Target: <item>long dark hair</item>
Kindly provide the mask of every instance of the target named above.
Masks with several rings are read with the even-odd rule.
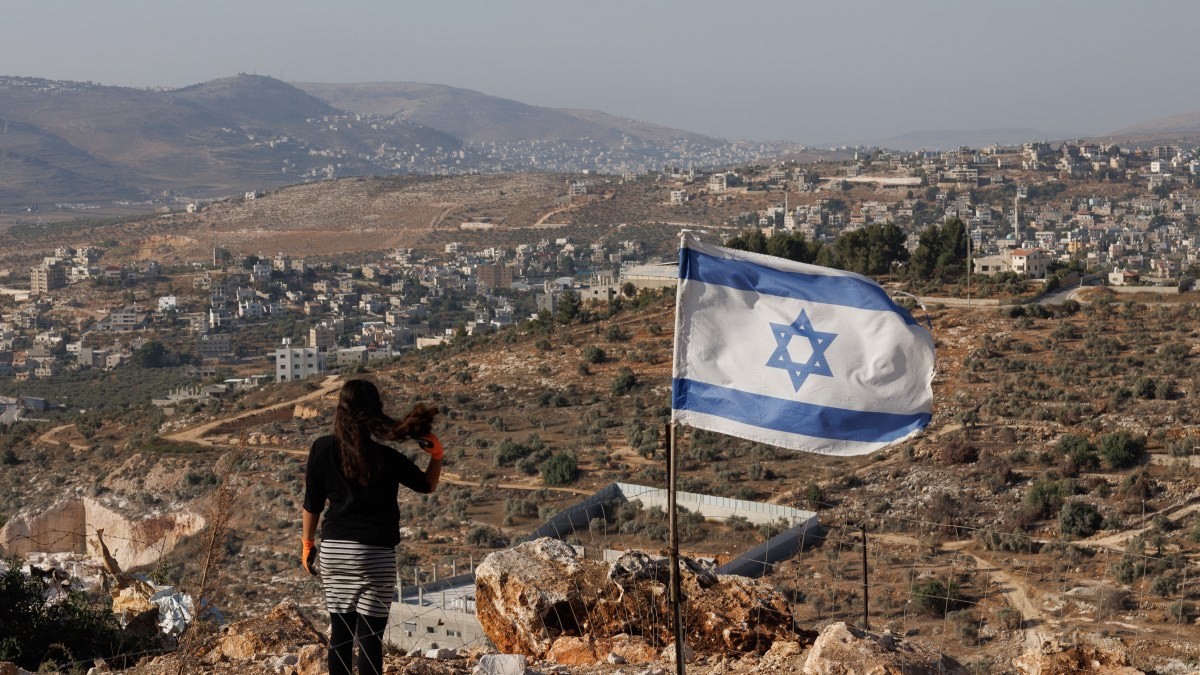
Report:
[[[337,442],[341,468],[347,479],[365,486],[369,482],[375,463],[365,450],[372,437],[393,441],[400,441],[430,434],[433,419],[438,413],[437,407],[417,404],[400,422],[384,413],[378,388],[369,380],[355,379],[346,382],[341,389],[334,417],[333,432]]]

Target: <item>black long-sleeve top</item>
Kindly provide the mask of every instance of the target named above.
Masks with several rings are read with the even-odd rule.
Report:
[[[397,496],[399,486],[403,485],[417,492],[426,493],[431,491],[423,472],[409,459],[391,447],[372,441],[363,449],[373,466],[369,483],[365,486],[346,478],[341,469],[335,436],[323,436],[314,441],[307,461],[305,491],[303,508],[310,513],[321,515],[328,500],[329,506],[322,527],[323,539],[352,541],[368,545],[390,547],[399,543],[399,511]]]

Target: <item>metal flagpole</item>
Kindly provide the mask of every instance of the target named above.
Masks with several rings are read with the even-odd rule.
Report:
[[[669,538],[668,553],[671,567],[670,584],[669,588],[674,624],[675,651],[676,671],[677,675],[683,675],[685,671],[682,614],[681,605],[679,548],[676,506],[677,466],[677,425],[673,423],[669,426],[668,445],[668,494]]]

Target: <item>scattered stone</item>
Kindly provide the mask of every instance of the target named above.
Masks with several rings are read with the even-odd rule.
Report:
[[[670,663],[676,663],[676,643],[671,643],[661,652],[661,658]],[[696,657],[696,652],[685,643],[682,650],[683,658],[685,663],[690,663],[694,661]]]
[[[570,665],[590,665],[604,662],[609,654],[617,654],[627,662],[640,663],[649,663],[658,659],[658,651],[640,637],[622,634],[608,638],[593,639],[589,636],[585,637],[564,636],[555,640],[546,656],[550,660],[556,663]]]
[[[802,664],[804,649],[798,642],[780,641],[773,644],[769,650],[762,657],[758,669],[765,671],[775,670],[780,671],[785,671],[791,668]]]
[[[499,654],[487,654],[480,657],[476,666],[473,671],[473,675],[525,675],[527,662],[525,655]]]
[[[885,673],[889,675],[967,675],[966,669],[952,658],[924,646],[903,641],[894,636],[870,633],[839,622],[827,626],[816,640],[805,661],[802,672],[806,675],[856,675],[864,673]]]
[[[458,650],[454,648],[438,648],[426,650],[423,654],[424,658],[434,660],[447,660],[459,658]]]
[[[1054,675],[1060,673],[1069,673],[1107,675],[1144,675],[1143,671],[1131,667],[1125,654],[1089,645],[1071,645],[1065,647],[1046,642],[1039,649],[1034,649],[1012,660],[1014,667],[1023,675]]]
[[[0,663],[0,675],[33,675],[28,671],[24,670],[11,662],[5,661]]]
[[[292,653],[294,654],[287,654],[275,658],[273,668],[275,673],[285,673],[289,667],[297,665],[299,661],[299,655]]]
[[[626,659],[622,656],[614,652],[610,652],[606,658],[607,663],[615,665],[621,665],[626,663]]]
[[[278,605],[265,614],[231,624],[223,631],[216,631],[200,639],[194,649],[186,653],[182,651],[154,658],[146,663],[139,662],[137,672],[158,675],[177,672],[230,674],[275,672],[287,675],[317,675],[326,671],[327,639],[304,616],[295,602],[289,600]]]

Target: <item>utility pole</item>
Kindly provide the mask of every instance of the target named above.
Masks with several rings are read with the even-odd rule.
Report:
[[[869,582],[866,526],[865,523],[860,523],[862,559],[863,623],[864,630],[870,630],[869,619]]]

